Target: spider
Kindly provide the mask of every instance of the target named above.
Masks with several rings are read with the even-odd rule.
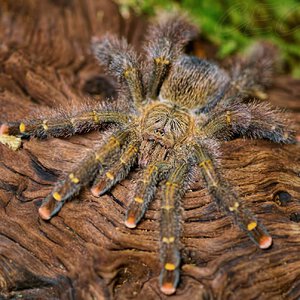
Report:
[[[175,293],[180,277],[180,235],[181,231],[180,214],[181,201],[197,174],[201,175],[210,194],[222,210],[233,217],[236,223],[260,249],[267,249],[272,243],[272,238],[264,226],[244,204],[235,190],[223,177],[220,159],[220,150],[221,142],[239,137],[267,139],[277,143],[294,143],[294,133],[286,127],[287,122],[281,110],[271,108],[267,102],[249,101],[249,98],[265,98],[264,89],[270,82],[276,58],[276,52],[273,47],[265,43],[260,43],[245,57],[237,60],[226,70],[209,61],[184,54],[183,50],[185,46],[196,34],[195,27],[182,16],[173,16],[152,25],[147,38],[144,55],[138,56],[133,49],[124,39],[120,40],[110,34],[101,39],[92,41],[92,49],[97,59],[116,79],[120,88],[116,107],[108,101],[100,106],[87,107],[75,113],[64,112],[53,117],[2,123],[0,127],[1,142],[15,149],[20,146],[21,138],[35,137],[39,138],[56,137],[66,137],[99,129],[107,124],[112,124],[112,132],[107,135],[103,144],[87,155],[73,171],[56,184],[53,190],[43,201],[38,213],[42,219],[49,220],[60,211],[64,203],[78,194],[82,188],[90,184],[92,194],[98,198],[127,176],[131,169],[137,166],[139,174],[125,218],[125,226],[134,229],[143,217],[150,203],[155,196],[157,187],[162,190],[160,230],[160,251],[161,271],[159,279],[160,290],[167,295]]]

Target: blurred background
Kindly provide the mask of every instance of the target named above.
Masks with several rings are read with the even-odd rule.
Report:
[[[223,59],[237,52],[241,51],[253,43],[258,40],[267,40],[277,45],[281,53],[284,65],[283,71],[291,73],[294,78],[300,78],[300,2],[297,0],[266,0],[262,1],[258,0],[239,1],[235,0],[221,0],[211,1],[187,0],[116,0],[119,5],[121,14],[126,18],[133,12],[139,15],[153,16],[164,11],[176,10],[183,11],[189,14],[192,19],[201,29],[203,39],[213,44],[216,48],[217,58]]]

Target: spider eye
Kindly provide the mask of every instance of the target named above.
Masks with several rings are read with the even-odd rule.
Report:
[[[166,131],[162,128],[157,128],[153,130],[155,131],[154,132],[161,135],[162,136],[164,136],[165,132]]]

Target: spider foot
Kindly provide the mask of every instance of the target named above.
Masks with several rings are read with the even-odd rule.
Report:
[[[260,249],[265,249],[269,248],[272,244],[272,238],[262,224],[260,224],[255,220],[253,221],[248,221],[248,222],[246,226],[247,232],[250,238],[254,243],[258,245]]]
[[[132,215],[131,215],[127,216],[127,217],[124,223],[126,227],[130,228],[131,229],[135,228],[136,227],[138,222],[137,221],[136,217]]]
[[[138,180],[135,191],[134,196],[128,208],[126,216],[125,223],[126,227],[131,228],[135,228],[138,223],[144,215],[147,209],[149,204],[153,198],[156,190],[156,186],[159,179],[160,173],[166,166],[160,162],[155,164],[149,164],[141,173],[140,180]]]
[[[229,211],[234,214],[234,216],[240,228],[246,232],[251,240],[261,249],[265,249],[269,248],[272,244],[272,238],[262,223],[254,216],[252,212],[242,206],[242,204],[236,201],[234,204],[229,206]]]
[[[174,294],[176,290],[177,285],[179,281],[180,274],[178,269],[172,270],[168,270],[164,269],[161,271],[160,278],[160,289],[164,294],[169,295]],[[168,266],[171,267],[172,267],[172,265]]]
[[[58,201],[54,198],[54,194],[50,194],[43,202],[38,211],[39,212],[39,216],[44,220],[50,220],[55,214],[59,212],[62,207],[64,203],[64,201]]]
[[[139,141],[133,141],[127,146],[122,154],[116,162],[109,168],[104,172],[104,168],[100,168],[99,174],[94,181],[93,185],[91,189],[91,193],[96,197],[98,197],[102,195],[112,188],[115,184],[125,178],[128,173],[136,160],[139,147]]]
[[[39,209],[39,214],[41,218],[45,220],[49,220],[58,213],[66,201],[72,197],[73,197],[80,191],[81,187],[80,182],[80,178],[71,173],[62,183],[53,190],[53,192],[46,197]]]
[[[177,246],[175,237],[167,238],[163,237],[162,240],[161,252],[162,256],[161,259],[163,266],[160,275],[160,288],[163,293],[169,295],[174,293],[178,284],[180,276],[179,265],[180,267],[180,254]]]
[[[259,243],[259,245],[261,249],[265,249],[269,248],[272,244],[272,238],[271,236],[267,236],[265,235],[261,237]]]

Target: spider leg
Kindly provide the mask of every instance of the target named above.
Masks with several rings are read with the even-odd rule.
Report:
[[[189,166],[187,162],[181,161],[176,164],[175,167],[168,177],[163,189],[163,194],[161,210],[161,232],[160,243],[162,268],[160,276],[160,288],[162,292],[169,295],[174,293],[178,284],[180,274],[179,270],[180,258],[179,246],[180,226],[180,201],[184,194],[186,189],[185,183],[189,172]]]
[[[141,66],[137,55],[131,46],[127,42],[124,38],[120,40],[115,37],[111,36],[107,36],[100,40],[95,40],[92,45],[93,51],[100,64],[107,68],[112,74],[117,77],[120,82],[124,84],[125,82],[125,87],[127,87],[127,91],[129,95],[133,100],[136,105],[139,106],[144,102],[144,88],[142,79]]]
[[[11,122],[0,124],[0,142],[2,142],[3,137],[10,136],[23,138],[28,137],[46,138],[49,137],[65,137],[80,133],[87,132],[98,128],[105,123],[126,124],[129,119],[129,115],[115,111],[103,111],[99,109],[93,110],[84,110],[71,115],[63,114],[59,114],[50,118],[27,120],[16,122]]]
[[[239,136],[262,139],[268,139],[277,143],[294,143],[295,141],[294,132],[288,127],[288,122],[281,110],[272,108],[268,103],[263,103],[253,102],[255,103],[241,104],[231,104],[226,107],[223,107],[214,111],[209,117],[207,122],[201,125],[199,129],[199,134],[208,138],[217,138],[226,140],[231,139],[238,135]]]
[[[101,166],[111,165],[112,157],[120,152],[121,147],[127,140],[130,133],[129,130],[123,129],[110,136],[104,144],[93,152],[87,155],[85,159],[81,162],[77,168],[56,185],[51,193],[44,200],[39,210],[40,217],[43,219],[48,220],[52,218],[55,214],[59,212],[65,202],[78,194],[82,187],[86,186],[94,177],[99,167]]]
[[[148,96],[152,99],[156,99],[159,93],[162,84],[167,75],[172,64],[180,55],[185,44],[195,36],[197,30],[183,18],[179,16],[176,16],[149,28],[148,43],[145,48],[148,54],[150,61],[150,76],[148,86]]]
[[[134,196],[127,210],[125,221],[125,225],[129,228],[135,228],[138,223],[144,215],[149,205],[155,194],[156,188],[157,183],[165,176],[168,166],[164,163],[160,162],[158,163],[152,163],[147,166],[141,173],[141,179],[137,181],[137,184],[135,189]]]
[[[232,80],[231,83],[232,88],[229,90],[228,95],[232,95],[237,93],[244,96],[255,96],[261,99],[265,99],[267,96],[264,92],[265,87],[269,86],[272,80],[273,74],[276,68],[276,63],[278,60],[278,53],[277,49],[273,45],[266,43],[258,43],[253,46],[249,54],[245,57],[240,59],[236,59],[234,64],[230,71]]]
[[[239,199],[236,193],[233,189],[219,174],[211,156],[206,148],[200,145],[195,145],[195,149],[198,162],[202,175],[206,182],[209,191],[218,203],[228,214],[233,215],[240,228],[247,233],[251,240],[262,249],[268,248],[272,243],[272,239],[271,237],[265,228],[261,223],[249,210],[245,208],[243,204]]]
[[[119,161],[115,163],[107,170],[100,168],[99,172],[96,178],[93,183],[91,190],[92,194],[96,197],[100,196],[106,192],[111,188],[118,182],[119,182],[126,177],[136,160],[139,148],[140,142],[136,140],[137,141],[131,141],[124,151],[120,157]]]

